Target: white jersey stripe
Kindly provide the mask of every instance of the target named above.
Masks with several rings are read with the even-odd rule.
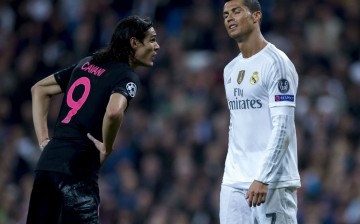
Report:
[[[271,50],[265,52],[267,53],[271,56],[275,58],[275,60],[274,60],[276,65],[278,65],[277,68],[282,79],[285,78],[286,78],[286,74],[285,63],[283,58],[279,58],[281,57],[270,49]]]

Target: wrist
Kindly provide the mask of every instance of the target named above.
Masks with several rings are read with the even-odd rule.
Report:
[[[39,145],[46,141],[50,140],[49,137],[44,137],[46,138],[41,138],[43,139],[39,141]]]
[[[270,185],[268,183],[258,180],[254,180],[260,183],[266,185]]]
[[[46,138],[40,142],[39,146],[41,150],[42,151],[48,143],[50,140],[49,138]]]

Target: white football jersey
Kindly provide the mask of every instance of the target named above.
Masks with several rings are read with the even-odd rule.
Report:
[[[223,180],[223,184],[235,187],[247,189],[254,180],[259,180],[259,176],[264,176],[264,172],[273,173],[269,182],[269,188],[276,188],[290,186],[300,187],[300,179],[297,166],[297,145],[296,141],[295,124],[292,125],[294,130],[291,134],[284,156],[280,160],[280,164],[275,164],[268,169],[272,170],[265,170],[265,159],[268,155],[269,151],[267,148],[272,130],[272,122],[269,108],[281,106],[286,106],[295,107],[296,95],[298,83],[298,76],[294,65],[286,55],[269,42],[266,47],[256,54],[249,58],[243,58],[241,53],[228,64],[224,70],[224,82],[228,107],[230,112],[229,140]]]

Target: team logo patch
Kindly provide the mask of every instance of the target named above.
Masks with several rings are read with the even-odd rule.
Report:
[[[135,97],[137,89],[137,87],[135,83],[131,82],[130,82],[126,84],[126,88],[128,92],[131,97]]]
[[[255,85],[259,80],[258,72],[254,72],[252,76],[250,78],[250,83],[253,85]]]
[[[294,97],[295,99],[294,95],[275,95],[275,101],[278,102],[283,101],[294,102]]]
[[[240,70],[242,71],[239,71],[237,79],[237,83],[239,84],[243,81],[245,73],[245,70]]]
[[[289,91],[290,87],[289,83],[286,79],[282,79],[278,81],[278,88],[281,93],[287,93]]]

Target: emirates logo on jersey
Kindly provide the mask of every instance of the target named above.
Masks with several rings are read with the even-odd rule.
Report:
[[[243,81],[245,74],[245,70],[240,70],[242,71],[239,71],[237,79],[237,83],[239,84]]]

